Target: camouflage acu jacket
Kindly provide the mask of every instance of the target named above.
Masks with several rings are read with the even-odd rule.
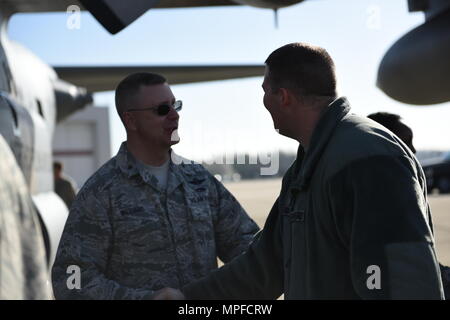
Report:
[[[217,256],[226,263],[246,250],[258,228],[230,192],[199,164],[185,163],[178,164],[180,159],[172,154],[166,191],[161,189],[156,178],[143,167],[139,165],[123,143],[118,154],[99,169],[83,186],[73,204],[60,242],[56,259],[52,271],[52,280],[55,297],[59,299],[145,299],[151,297],[153,291],[166,287],[178,288],[194,280],[204,276],[217,267]],[[79,276],[78,286],[74,277]]]
[[[0,300],[51,299],[51,290],[47,284],[49,276],[44,241],[40,226],[38,215],[33,206],[32,200],[26,182],[13,154],[7,143],[0,133],[0,236]]]

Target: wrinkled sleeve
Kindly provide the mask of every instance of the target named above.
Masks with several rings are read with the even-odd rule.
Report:
[[[188,300],[204,299],[219,300],[226,299],[277,299],[283,292],[283,281],[284,277],[280,222],[278,216],[278,199],[272,208],[263,230],[258,233],[246,252],[236,258],[219,269],[212,272],[206,277],[202,279],[191,283],[185,286],[181,290]]]
[[[112,250],[113,240],[113,229],[108,214],[108,199],[102,199],[91,190],[81,190],[73,204],[61,238],[52,272],[52,281],[55,299],[145,299],[150,298],[153,292],[149,290],[131,288],[123,286],[117,282],[107,278],[109,256]]]
[[[216,179],[212,176],[210,177],[213,186],[211,203],[215,218],[214,225],[214,230],[218,255],[221,260],[226,263],[246,250],[251,242],[255,234],[259,231],[259,227],[249,216],[232,194]]]
[[[363,299],[442,299],[442,285],[434,247],[434,240],[429,219],[429,213],[424,186],[420,185],[418,175],[409,159],[384,156],[373,156],[368,158],[356,161],[336,174],[330,182],[330,192],[332,211],[341,236],[348,241],[348,247],[350,255],[351,278],[356,292]]]

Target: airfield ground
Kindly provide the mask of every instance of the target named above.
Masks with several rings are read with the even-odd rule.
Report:
[[[225,183],[226,187],[230,190],[260,227],[263,227],[264,223],[271,208],[279,193],[281,185],[281,179],[268,179],[266,180],[249,180],[237,182]],[[429,201],[433,216],[433,220],[438,260],[445,265],[450,265],[450,195],[441,195],[433,194],[429,196]]]

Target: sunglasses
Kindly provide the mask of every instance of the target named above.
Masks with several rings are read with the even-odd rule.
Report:
[[[172,104],[163,104],[153,107],[144,108],[138,109],[130,109],[125,111],[127,112],[140,111],[151,110],[155,111],[157,115],[161,116],[165,116],[170,112],[170,108],[173,107],[175,111],[179,112],[182,108],[182,102],[181,100],[177,100]]]

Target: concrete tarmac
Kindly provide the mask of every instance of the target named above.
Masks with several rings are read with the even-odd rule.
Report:
[[[240,202],[249,214],[255,221],[262,228],[269,212],[281,189],[281,179],[263,179],[259,180],[248,180],[237,182],[225,183],[226,186]],[[434,194],[429,196],[430,207],[432,211],[437,253],[439,261],[445,265],[450,265],[450,195],[440,195]]]

